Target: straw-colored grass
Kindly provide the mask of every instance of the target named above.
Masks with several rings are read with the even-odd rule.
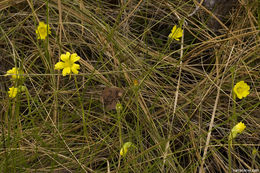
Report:
[[[162,1],[148,0],[106,0],[37,0],[5,0],[0,2],[0,113],[1,117],[0,144],[0,172],[135,172],[212,172],[259,171],[260,125],[260,53],[259,32],[260,20],[259,1],[239,0],[235,9],[231,10],[225,20],[221,18],[221,29],[217,31],[207,25],[207,20],[214,20],[214,13],[202,6],[191,16],[196,7],[193,0]],[[81,57],[79,74],[64,77],[60,70],[54,70],[54,66],[60,59],[60,55],[67,52],[76,53]],[[105,87],[118,87],[125,91],[117,101],[124,107],[121,111],[107,110],[105,102],[101,98]],[[232,89],[236,83],[243,80],[250,86],[250,94],[242,99],[235,98]],[[35,31],[40,21],[48,23],[51,28],[51,35],[44,40],[38,40]],[[229,146],[228,137],[233,126],[240,121],[246,124],[246,129],[232,141],[232,146]],[[173,26],[178,25],[183,21],[184,36],[179,41],[169,40],[168,36]],[[24,70],[24,77],[22,81],[13,81],[6,75],[6,71],[14,67]],[[8,89],[19,84],[25,85],[26,90],[20,93],[13,99],[8,97]],[[125,157],[120,156],[120,148],[129,140],[134,146],[130,147]]]

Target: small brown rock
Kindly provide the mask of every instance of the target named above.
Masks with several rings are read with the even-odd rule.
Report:
[[[103,103],[105,106],[105,107],[108,111],[111,110],[115,109],[116,108],[116,104],[121,97],[123,96],[124,90],[120,88],[114,87],[106,87],[102,92],[101,99]]]
[[[237,0],[204,0],[203,5],[213,13],[218,19],[224,23],[225,23],[225,19],[229,16],[228,15],[232,8],[236,6],[237,2]],[[215,31],[222,28],[220,24],[215,18],[211,17],[210,17],[207,22],[208,27],[213,30]]]

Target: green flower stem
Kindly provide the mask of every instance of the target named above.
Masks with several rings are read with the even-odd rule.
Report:
[[[233,105],[231,106],[233,106],[232,115],[231,119],[232,119],[231,127],[232,127],[237,124],[237,120],[236,109],[236,103],[235,99],[236,101],[236,96],[234,92],[232,92]]]
[[[122,106],[120,103],[116,103],[118,104],[116,105],[117,117],[117,122],[118,120],[117,125],[118,123],[119,136],[120,150],[123,146],[122,136],[121,121],[121,114],[122,108],[121,110]],[[117,170],[116,172],[118,172],[120,168],[120,160],[118,163]],[[120,109],[118,105],[120,104],[121,105]],[[124,161],[125,163],[125,159],[124,157]],[[120,156],[119,159],[121,156],[120,154]]]
[[[49,22],[49,1],[47,0],[46,3],[46,15],[47,31],[47,36],[43,43],[44,45],[45,52],[45,56],[47,60],[48,63],[45,64],[48,65],[48,68],[53,75],[53,68],[51,68],[52,66],[51,60],[49,52],[49,36],[48,32]]]
[[[30,99],[34,100],[30,97],[30,95],[29,91],[27,87],[25,87],[25,93],[28,105],[28,115],[30,115],[30,119],[33,127],[35,127],[36,126],[34,122],[34,117],[32,115],[32,110],[30,102]]]
[[[117,111],[118,125],[119,131],[119,135],[120,149],[123,145],[122,134],[121,119],[121,110]]]
[[[232,171],[232,157],[231,153],[232,147],[232,140],[234,139],[229,139],[228,142],[228,158],[229,168],[228,172],[231,173]]]
[[[234,67],[231,68],[232,78],[232,100],[233,98],[232,112],[231,121],[232,119],[231,128],[235,126],[237,123],[236,107],[236,95],[234,91],[233,90],[234,87],[235,73]]]
[[[78,96],[79,102],[81,106],[82,115],[83,125],[83,129],[84,135],[86,138],[86,142],[87,140],[87,131],[86,122],[84,109],[82,99],[81,95],[80,97],[79,88],[77,83],[77,79],[75,75],[74,77],[75,85],[76,87]]]
[[[233,92],[235,77],[235,71],[234,67],[231,67],[231,70],[230,70],[232,74],[232,101],[233,101],[232,108],[232,114],[231,118],[230,129],[231,129],[235,126],[237,122],[236,107],[236,95],[234,91]],[[229,169],[229,173],[233,172],[232,171],[232,157],[231,153],[232,147],[232,140],[234,139],[227,137],[229,138],[228,141],[228,159]],[[230,133],[231,135],[231,132]]]
[[[134,88],[134,93],[135,97],[133,98],[135,98],[136,108],[137,119],[136,126],[136,134],[138,134],[138,140],[140,143],[138,144],[136,144],[140,146],[141,153],[142,152],[144,151],[143,146],[141,142],[142,141],[142,137],[140,123],[140,115],[139,100],[139,89],[140,85],[136,86]],[[143,155],[142,156],[143,158]]]

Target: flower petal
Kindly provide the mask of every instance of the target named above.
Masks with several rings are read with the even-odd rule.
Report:
[[[10,98],[14,98],[17,94],[18,90],[18,88],[15,88],[14,86],[10,88],[9,89],[8,93]]]
[[[45,23],[40,21],[39,24],[38,28],[39,27],[46,27],[46,24]]]
[[[78,69],[80,69],[80,68],[79,64],[73,64],[71,68],[71,70],[74,74],[78,74]]]
[[[55,68],[56,70],[63,69],[65,64],[64,62],[59,62],[55,64]]]
[[[245,96],[249,95],[249,91],[247,90],[243,92],[242,97],[247,97]]]
[[[13,67],[13,68],[7,71],[5,76],[7,76],[11,75],[12,79],[14,79],[19,78],[17,79],[24,77],[22,75],[24,74],[23,71],[17,68]]]
[[[133,143],[131,142],[127,142],[123,144],[123,146],[120,150],[120,155],[124,157],[124,155],[125,157],[128,150],[132,145],[133,147]]]
[[[229,136],[229,140],[233,141],[231,140],[234,139],[237,135],[238,133],[242,133],[246,127],[244,123],[240,122],[233,127]]]
[[[177,32],[176,31],[177,26],[175,25],[174,25],[171,31],[171,33]]]
[[[14,66],[13,68],[7,71],[7,74],[17,74],[17,70]]]
[[[71,60],[73,63],[79,60],[80,58],[76,53],[72,53],[74,54],[71,54]]]
[[[48,24],[47,26],[48,34],[51,34],[51,28]]]
[[[174,25],[171,31],[171,32],[168,37],[171,39],[174,39],[178,41],[181,40],[179,38],[183,36],[183,30],[175,25]]]
[[[68,52],[65,53],[67,54],[61,54],[60,58],[61,58],[62,61],[68,61],[70,57],[70,53]]]
[[[242,99],[242,95],[241,94],[237,94],[237,97],[240,99]]]
[[[37,39],[41,39],[43,40],[49,35],[47,34],[51,34],[51,30],[49,29],[51,29],[49,25],[48,25],[43,22],[39,22],[39,24],[36,30],[35,30],[37,37]]]
[[[62,72],[63,76],[67,76],[66,75],[71,73],[71,69],[69,67],[65,67]]]
[[[234,132],[241,133],[246,127],[244,123],[240,122],[234,126],[232,130],[232,132]]]
[[[183,30],[179,28],[179,29],[176,34],[176,37],[179,37],[177,38],[182,37],[183,33]]]

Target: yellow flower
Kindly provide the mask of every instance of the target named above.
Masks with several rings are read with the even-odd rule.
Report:
[[[39,22],[39,24],[36,30],[37,39],[41,39],[43,40],[48,36],[46,35],[51,34],[50,28],[51,29],[49,25],[48,25],[43,22]]]
[[[72,71],[74,74],[78,74],[78,69],[80,69],[80,65],[74,63],[80,59],[80,57],[75,53],[71,54],[68,52],[65,53],[67,54],[62,54],[60,57],[63,62],[59,62],[56,64],[55,65],[55,69],[59,69],[57,70],[63,69],[62,73],[64,77],[65,76],[68,74],[71,74]]]
[[[14,86],[10,88],[9,89],[8,93],[10,98],[12,98],[16,97],[16,96],[18,92],[18,88],[15,88]]]
[[[134,145],[130,142],[127,142],[123,144],[123,146],[120,151],[120,155],[124,157],[124,155],[125,157],[128,150],[131,146],[132,146]]]
[[[134,86],[138,86],[139,84],[138,80],[134,80],[133,82]]]
[[[180,40],[179,37],[180,39],[183,35],[183,30],[175,25],[175,27],[174,25],[171,31],[171,32],[168,37],[171,39],[174,39],[178,41]]]
[[[238,82],[234,87],[233,90],[235,94],[236,94],[239,99],[243,99],[242,98],[247,96],[249,93],[250,87],[243,81]]]
[[[17,78],[18,79],[22,77],[23,71],[20,70],[14,67],[14,68],[11,69],[7,71],[6,76],[12,75],[10,76],[12,76],[12,79],[16,79]]]
[[[238,133],[242,133],[243,131],[246,127],[244,123],[240,122],[239,123],[235,125],[232,129],[230,134],[229,139],[234,139],[237,135]]]

